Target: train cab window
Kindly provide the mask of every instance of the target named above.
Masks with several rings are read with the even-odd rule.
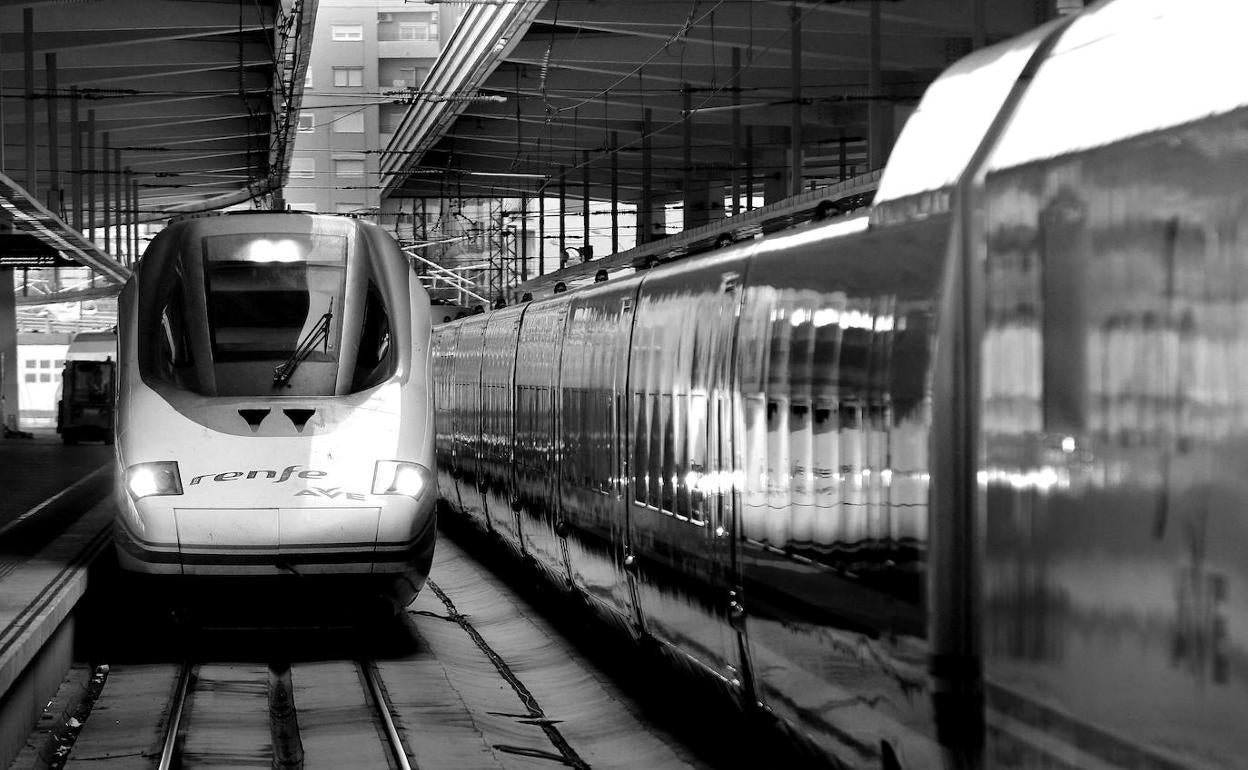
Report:
[[[169,380],[182,384],[182,374],[192,363],[192,355],[187,332],[180,280],[170,294],[169,301],[161,314],[161,333],[159,337],[160,356],[158,360],[163,372]]]
[[[209,337],[218,395],[271,395],[278,386],[293,395],[332,395],[335,391],[340,343],[343,286],[347,247],[346,237],[323,234],[290,234],[270,235],[250,233],[204,237],[204,273]],[[275,373],[283,366],[290,375],[279,380]]]
[[[370,281],[368,287],[361,326],[355,369],[351,390],[357,392],[374,386],[383,381],[393,373],[394,369],[389,318],[383,301],[375,284]]]

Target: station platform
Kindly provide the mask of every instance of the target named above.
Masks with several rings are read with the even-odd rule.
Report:
[[[6,527],[15,519],[56,495],[64,492],[98,471],[108,472],[113,456],[113,448],[102,443],[88,443],[65,446],[53,429],[37,429],[30,432],[33,438],[0,440],[0,507],[0,528]],[[0,529],[0,543],[5,539]]]
[[[87,588],[87,572],[96,555],[107,545],[112,513],[112,447],[99,444],[64,446],[54,431],[38,431],[30,438],[0,440],[0,542],[0,747],[19,745],[47,696],[55,687],[72,656],[71,612]],[[0,756],[0,766],[7,766],[10,756]]]

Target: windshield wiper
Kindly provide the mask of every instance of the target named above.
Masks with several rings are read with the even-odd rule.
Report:
[[[332,316],[332,305],[333,299],[331,296],[328,310],[299,343],[296,349],[286,361],[275,367],[272,387],[277,388],[287,384],[300,364],[307,358],[318,344],[323,342],[327,352]]]

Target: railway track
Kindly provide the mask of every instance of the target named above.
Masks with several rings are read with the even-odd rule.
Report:
[[[495,582],[446,544],[439,546],[441,571],[403,615],[387,626],[341,630],[242,629],[189,625],[176,634],[156,623],[148,628],[117,620],[119,637],[99,649],[110,659],[77,666],[51,708],[62,716],[28,740],[28,750],[13,767],[168,768],[232,767],[432,769],[474,767],[704,767],[677,739],[647,723],[620,692]]]
[[[225,682],[232,682],[236,694],[257,690],[246,685],[249,679],[256,680],[257,667],[220,665],[213,666],[213,679],[200,680],[204,665],[187,661],[177,667],[177,683],[165,710],[158,770],[166,770],[202,764],[217,764],[218,760],[246,762],[248,753],[258,760],[263,760],[263,751],[240,743],[229,746],[217,746],[214,752],[188,751],[187,746],[197,747],[204,743],[195,731],[194,719],[185,719],[202,680],[210,690]],[[275,661],[267,666],[268,727],[270,736],[271,766],[275,768],[303,768],[307,764],[290,664]],[[377,731],[383,739],[383,751],[377,751],[367,730],[349,750],[360,760],[387,758],[390,767],[413,770],[412,751],[406,746],[384,683],[378,673],[376,660],[359,660],[351,663],[339,662],[344,670],[353,666],[362,683]],[[217,706],[209,708],[197,718],[202,723],[219,726],[225,713]],[[254,732],[254,708],[239,711],[244,733]],[[340,708],[360,705],[347,694],[342,697]],[[311,764],[325,764],[322,756]],[[92,761],[108,758],[91,756]]]

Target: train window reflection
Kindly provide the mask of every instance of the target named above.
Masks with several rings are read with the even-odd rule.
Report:
[[[643,394],[636,394],[633,400],[633,411],[635,418],[633,437],[634,450],[633,467],[633,480],[634,498],[638,503],[646,504],[649,499],[649,479],[648,464],[649,448],[648,429],[649,425],[648,412],[648,403]]]
[[[283,360],[299,347],[300,342],[326,318],[332,319],[341,313],[340,293],[343,276],[343,268],[299,263],[217,262],[208,262],[205,271],[209,329],[214,360],[218,362],[254,360]],[[337,361],[337,342],[333,333],[341,324],[333,323],[324,344],[316,347],[306,358],[307,362]]]
[[[647,467],[646,467],[648,486],[647,501],[658,508],[662,499],[663,437],[664,437],[662,415],[659,405],[659,395],[653,394],[646,394],[650,413],[648,442],[650,446]]]
[[[689,517],[693,521],[701,522],[705,520],[705,513],[700,502],[703,495],[701,488],[701,480],[705,473],[708,464],[706,427],[707,407],[707,397],[703,394],[690,394],[689,399],[687,470],[681,477],[682,487],[680,491],[681,508],[678,512]]]
[[[660,467],[661,483],[661,510],[672,512],[676,511],[675,498],[675,491],[678,466],[675,448],[679,445],[676,436],[680,398],[664,393],[660,398],[662,434],[662,462]]]
[[[161,312],[161,330],[157,366],[162,378],[181,387],[188,387],[187,376],[194,362],[185,319],[182,281],[179,279],[168,295],[168,302]]]
[[[368,288],[360,331],[360,336],[355,371],[352,384],[352,391],[358,391],[371,387],[383,381],[393,374],[395,363],[392,353],[389,317],[376,285],[370,281]]]

